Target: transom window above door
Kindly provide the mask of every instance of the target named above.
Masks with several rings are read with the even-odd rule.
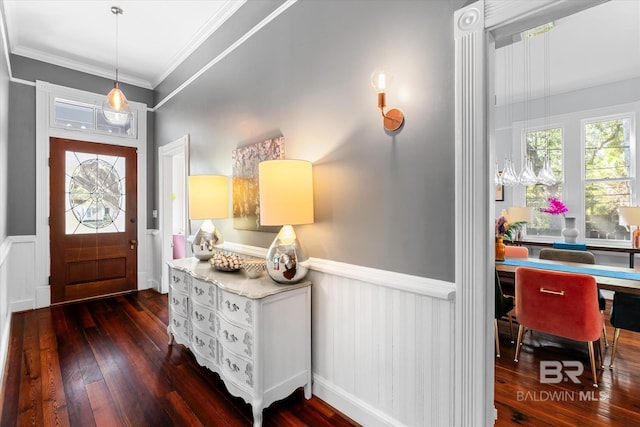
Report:
[[[136,122],[134,113],[129,113],[129,119],[124,125],[118,125],[107,122],[102,112],[101,106],[83,103],[59,98],[55,98],[54,103],[54,112],[53,125],[57,127],[62,127],[66,129],[79,131],[104,133],[128,137],[135,137]]]

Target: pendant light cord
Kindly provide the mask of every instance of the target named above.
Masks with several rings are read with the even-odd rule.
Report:
[[[117,6],[112,6],[111,9],[112,13],[116,16],[115,41],[116,47],[115,57],[116,69],[115,78],[116,84],[119,84],[118,74],[119,64],[119,34],[118,15],[123,14],[123,10]]]

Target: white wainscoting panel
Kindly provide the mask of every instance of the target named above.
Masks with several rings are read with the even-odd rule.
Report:
[[[34,265],[36,261],[36,236],[12,236],[8,238],[11,242],[9,250],[7,270],[9,311],[13,312],[29,310],[36,308],[35,294],[36,296],[35,273]]]
[[[9,337],[11,318],[11,314],[9,310],[8,295],[8,276],[7,267],[11,243],[8,238],[1,242],[0,243],[0,335],[0,386],[3,382],[3,378],[8,351]]]
[[[312,283],[312,342],[314,381],[314,393],[365,426],[404,426],[453,425],[453,385],[454,301],[449,299],[432,297],[320,272],[312,271],[309,276]]]
[[[162,275],[164,269],[162,265],[160,265],[162,261],[161,252],[161,235],[159,230],[151,229],[147,231],[147,260],[146,262],[147,268],[146,284],[142,283],[141,278],[139,278],[139,289],[153,289],[159,292],[161,291]]]

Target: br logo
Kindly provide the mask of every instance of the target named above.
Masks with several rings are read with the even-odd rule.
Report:
[[[584,372],[584,367],[582,363],[578,361],[540,361],[540,383],[557,384],[563,381],[571,380],[573,383],[580,384],[580,380],[577,378]]]

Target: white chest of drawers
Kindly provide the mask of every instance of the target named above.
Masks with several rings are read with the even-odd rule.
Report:
[[[262,410],[273,402],[285,398],[299,387],[303,387],[306,399],[311,398],[311,282],[305,281],[290,285],[279,285],[266,276],[256,279],[248,279],[241,273],[224,273],[211,268],[210,263],[191,258],[168,262],[169,286],[169,327],[170,345],[175,341],[187,347],[191,350],[199,364],[219,374],[231,394],[241,397],[252,406],[255,427],[262,426]]]

